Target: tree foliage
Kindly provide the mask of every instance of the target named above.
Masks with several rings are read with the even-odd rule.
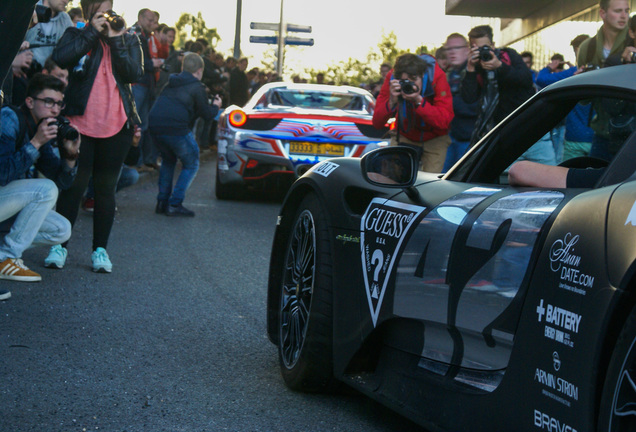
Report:
[[[328,66],[326,70],[320,71],[312,69],[304,71],[314,81],[318,72],[324,72],[327,83],[333,81],[336,85],[341,85],[345,84],[355,86],[377,82],[380,78],[379,72],[381,64],[386,63],[393,65],[398,56],[409,51],[399,48],[397,44],[397,37],[393,31],[387,34],[383,33],[377,46],[377,49],[371,49],[364,60],[350,58]],[[414,51],[418,54],[430,52],[426,46],[420,46]]]
[[[208,41],[212,47],[216,47],[221,38],[215,28],[208,28],[200,12],[195,16],[189,13],[182,13],[175,25],[176,35],[175,45],[181,47],[189,39],[197,39],[202,38]]]

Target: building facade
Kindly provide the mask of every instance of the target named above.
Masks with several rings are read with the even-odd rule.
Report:
[[[580,34],[595,35],[602,23],[599,16],[598,0],[446,0],[446,15],[462,15],[500,18],[500,28],[495,28],[495,41],[497,46],[509,46],[520,52],[529,51],[534,54],[534,69],[540,69],[546,65],[553,54],[561,52],[569,62],[575,63],[575,57],[569,42]],[[632,11],[636,0],[631,0]]]

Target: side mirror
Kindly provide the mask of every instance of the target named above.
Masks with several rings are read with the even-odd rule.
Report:
[[[362,173],[366,181],[373,184],[386,187],[405,188],[413,186],[417,178],[419,159],[416,150],[403,146],[391,146],[378,149],[365,154],[361,159]]]

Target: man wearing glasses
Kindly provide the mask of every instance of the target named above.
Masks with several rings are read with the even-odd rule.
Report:
[[[464,102],[461,96],[461,84],[466,72],[466,68],[470,50],[467,39],[462,35],[458,33],[453,33],[448,36],[444,46],[448,62],[448,68],[446,72],[448,82],[452,92],[454,117],[449,126],[449,135],[451,139],[451,143],[448,148],[442,173],[448,171],[466,152],[469,147],[472,134],[478,115],[479,105],[477,102],[469,103]]]
[[[24,105],[19,108],[3,107],[0,113],[1,130],[0,139],[0,233],[5,234],[0,240],[0,279],[30,282],[41,281],[41,276],[24,265],[21,258],[23,251],[32,246],[60,244],[69,239],[71,234],[71,225],[65,218],[52,210],[57,200],[58,188],[66,189],[72,185],[76,171],[76,161],[79,154],[80,139],[78,133],[76,139],[64,139],[74,135],[72,130],[63,137],[58,138],[58,117],[64,105],[63,100],[64,83],[57,78],[49,75],[37,74],[30,80]],[[32,166],[47,178],[32,178]],[[70,126],[66,125],[67,133]]]

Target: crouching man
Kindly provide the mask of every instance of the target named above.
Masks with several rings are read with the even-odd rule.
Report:
[[[79,154],[80,139],[74,128],[59,122],[58,117],[64,105],[63,99],[64,83],[51,75],[37,74],[30,80],[24,105],[18,108],[4,106],[0,112],[0,236],[0,279],[30,282],[41,281],[41,276],[22,263],[22,254],[27,248],[38,245],[57,245],[69,239],[71,234],[71,225],[64,217],[53,211],[58,195],[58,187],[64,189],[70,187],[76,174],[76,161]],[[47,178],[32,178],[32,166]]]

